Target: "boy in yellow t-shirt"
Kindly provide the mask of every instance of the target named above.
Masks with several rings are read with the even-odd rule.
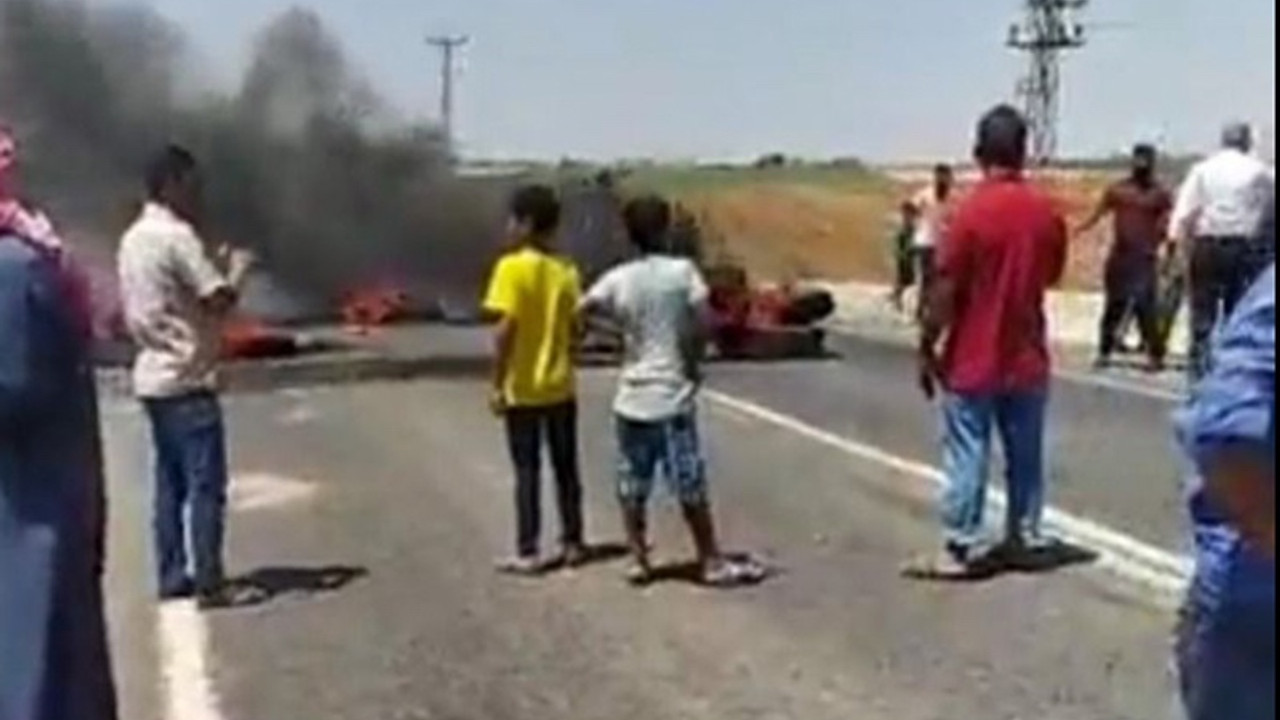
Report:
[[[511,200],[509,229],[515,245],[495,266],[483,306],[487,314],[497,319],[491,407],[504,421],[516,478],[517,556],[501,565],[502,570],[523,575],[535,574],[547,566],[540,559],[541,512],[540,491],[541,451],[546,442],[555,473],[562,532],[563,557],[558,562],[572,566],[584,560],[583,501],[578,458],[574,347],[576,331],[576,311],[582,289],[578,270],[570,260],[552,252],[551,246],[560,221],[561,206],[554,190],[544,186],[528,186],[517,191]]]

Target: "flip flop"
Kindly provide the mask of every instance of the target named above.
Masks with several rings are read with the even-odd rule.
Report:
[[[538,577],[544,572],[544,566],[538,558],[528,557],[515,557],[499,561],[496,566],[497,571],[502,574],[519,577]]]
[[[640,563],[632,563],[628,568],[625,574],[625,578],[628,584],[637,588],[643,588],[648,586],[652,583],[654,578],[652,569]]]
[[[718,589],[731,589],[754,585],[761,583],[768,577],[768,570],[764,565],[753,559],[743,560],[725,560],[703,574],[702,582],[705,586]]]

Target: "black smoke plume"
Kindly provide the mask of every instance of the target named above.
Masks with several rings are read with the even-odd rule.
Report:
[[[349,64],[339,43],[314,14],[304,10],[288,11],[260,32],[246,73],[235,87],[219,89],[195,72],[196,61],[181,30],[151,10],[140,7],[106,7],[77,0],[0,0],[0,121],[14,128],[23,145],[25,183],[31,195],[77,236],[91,238],[106,255],[141,197],[140,170],[149,154],[168,141],[187,145],[201,158],[207,192],[207,236],[258,250],[274,278],[316,302],[334,303],[346,292],[374,282],[394,282],[424,297],[472,298],[495,251],[502,189],[493,184],[459,180],[452,172],[450,148],[435,128],[398,122],[360,73]]]

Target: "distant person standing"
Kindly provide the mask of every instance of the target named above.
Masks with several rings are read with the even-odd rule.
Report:
[[[907,569],[916,577],[968,576],[985,557],[983,531],[992,434],[999,432],[1007,460],[1008,507],[1002,549],[1015,557],[1039,541],[1045,495],[1044,440],[1050,373],[1045,307],[1047,291],[1063,276],[1067,254],[1067,230],[1052,201],[1024,178],[1029,128],[1017,110],[1003,105],[986,114],[978,125],[975,157],[985,177],[956,210],[949,230],[940,245],[937,277],[924,313],[920,348],[921,386],[931,400],[941,388],[945,490],[941,501],[945,549],[938,558]]]
[[[555,476],[561,523],[562,556],[555,561],[571,567],[581,564],[586,556],[583,521],[583,497],[578,456],[578,416],[574,361],[577,308],[581,293],[580,273],[572,261],[552,250],[561,215],[561,205],[553,188],[530,185],[517,191],[511,200],[509,233],[514,247],[495,266],[482,308],[496,320],[494,361],[490,402],[492,410],[505,421],[508,447],[515,471],[516,555],[500,564],[499,571],[522,575],[535,575],[548,567],[541,555],[541,472],[543,446],[548,447]]]
[[[155,453],[154,540],[162,601],[195,597],[203,608],[222,607],[237,600],[225,577],[223,554],[228,477],[223,416],[217,393],[221,324],[234,307],[252,261],[246,252],[230,253],[225,273],[199,234],[202,196],[201,181],[196,160],[187,150],[172,145],[159,153],[148,165],[145,181],[148,200],[141,215],[122,237],[118,260],[126,323],[139,350],[133,370],[133,390],[144,406],[151,425]]]
[[[751,563],[734,563],[725,559],[718,541],[708,491],[706,467],[698,431],[697,398],[701,383],[700,365],[709,329],[709,291],[694,262],[664,253],[671,224],[671,207],[658,196],[634,200],[624,209],[625,228],[640,257],[609,272],[589,291],[580,308],[586,318],[601,317],[620,324],[624,343],[624,360],[614,407],[618,454],[618,492],[633,563],[628,579],[636,585],[648,584],[652,577],[647,530],[647,505],[660,474],[680,503],[696,547],[701,581],[719,587],[761,580],[762,570]]]
[[[1195,166],[1182,184],[1171,220],[1170,235],[1189,249],[1192,335],[1191,370],[1193,379],[1199,379],[1209,368],[1210,343],[1214,330],[1228,317],[1262,269],[1257,256],[1256,236],[1268,203],[1274,194],[1274,175],[1266,164],[1252,154],[1253,138],[1251,127],[1237,122],[1224,129],[1222,150]]]
[[[91,316],[81,284],[52,225],[37,211],[17,200],[17,142],[0,126],[0,720],[115,720],[116,701],[109,655],[102,584],[105,530],[105,493],[91,350]]]
[[[1165,247],[1168,218],[1173,206],[1172,194],[1157,179],[1158,151],[1151,145],[1140,145],[1134,148],[1130,177],[1108,187],[1095,213],[1077,230],[1081,234],[1088,232],[1108,215],[1113,217],[1113,239],[1105,270],[1106,303],[1100,326],[1099,352],[1096,364],[1099,368],[1109,367],[1120,342],[1124,322],[1131,312],[1137,320],[1148,356],[1148,369],[1153,372],[1163,371],[1166,358],[1165,338],[1162,333],[1159,309],[1159,269],[1160,257]]]
[[[1276,305],[1275,267],[1271,266],[1242,302],[1216,342],[1212,366],[1179,419],[1180,436],[1194,464],[1196,481],[1189,499],[1196,551],[1196,572],[1182,618],[1177,649],[1183,695],[1189,720],[1274,720],[1276,716],[1276,544],[1275,445]]]
[[[919,213],[916,203],[911,201],[904,201],[901,205],[894,226],[892,241],[892,249],[895,272],[895,284],[890,296],[890,301],[896,311],[904,312],[906,293],[917,284],[917,259],[914,252],[914,240],[919,219]]]
[[[954,204],[953,194],[955,181],[954,170],[950,165],[940,164],[934,167],[931,184],[916,195],[912,202],[916,210],[912,247],[917,269],[917,278],[922,298],[929,294],[936,272],[936,258],[939,244],[946,235]]]

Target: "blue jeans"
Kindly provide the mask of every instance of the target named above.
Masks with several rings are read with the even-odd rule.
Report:
[[[1243,613],[1226,610],[1210,611],[1201,607],[1192,599],[1183,612],[1177,638],[1177,661],[1186,720],[1276,720],[1276,632],[1274,612]]]
[[[144,404],[151,423],[155,453],[154,540],[159,576],[159,589],[162,597],[215,590],[224,580],[223,552],[228,476],[223,418],[219,400],[210,392],[178,397],[146,400]],[[190,547],[194,562],[194,579],[188,561],[188,516],[190,523]]]
[[[1006,522],[1006,539],[1034,542],[1039,539],[1045,497],[1044,466],[1044,436],[1048,394],[1046,389],[1016,393],[985,395],[948,394],[943,400],[943,441],[946,484],[942,499],[942,519],[948,547],[959,554],[967,554],[983,542],[984,519],[993,434],[999,431],[1007,462],[1007,484],[1008,506]]]

